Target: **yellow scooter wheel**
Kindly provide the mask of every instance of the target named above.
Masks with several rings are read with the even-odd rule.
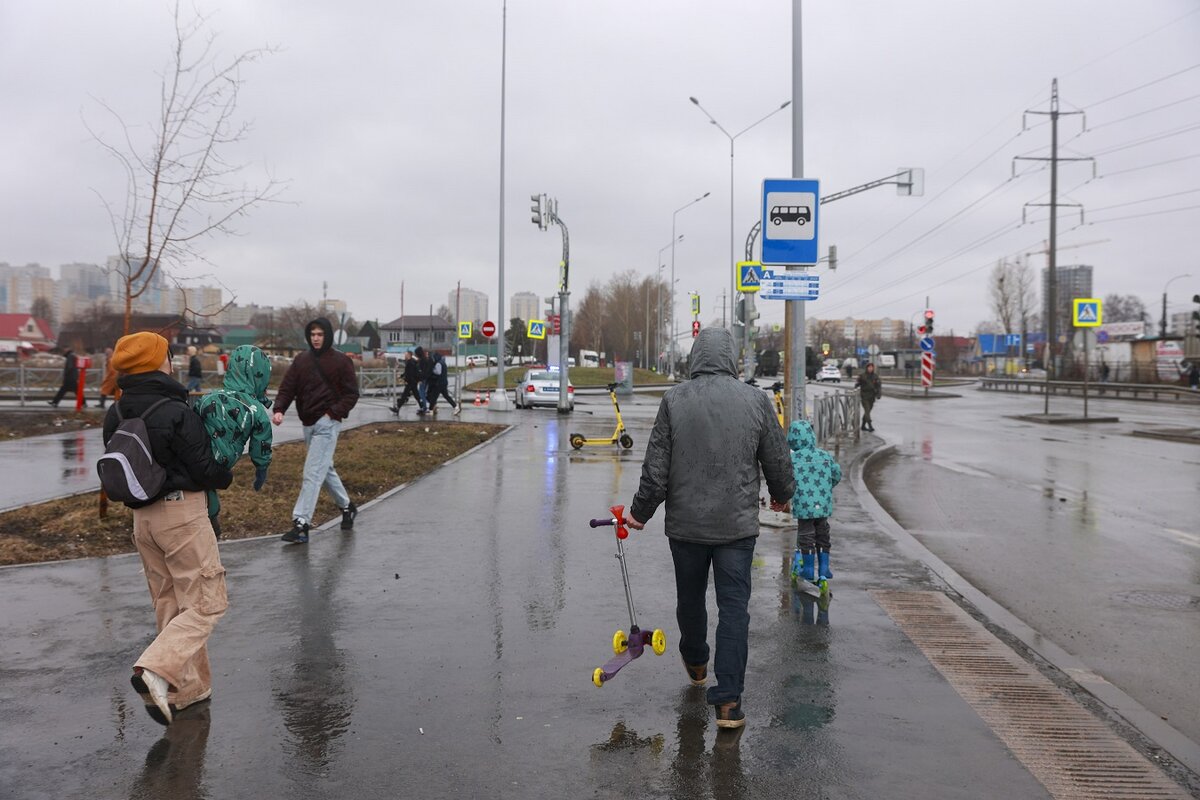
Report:
[[[657,629],[652,633],[651,643],[653,651],[656,655],[663,655],[666,649],[666,639],[665,634],[661,629]]]
[[[585,443],[585,437],[580,434],[571,434],[569,438],[570,445],[577,450],[582,448]]]
[[[603,687],[603,672],[602,668],[596,668],[593,673],[592,680],[595,686],[599,687]]]
[[[624,652],[628,649],[628,639],[624,631],[618,630],[613,637],[612,643],[614,654],[618,655]]]

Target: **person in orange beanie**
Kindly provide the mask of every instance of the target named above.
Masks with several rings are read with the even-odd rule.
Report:
[[[141,558],[155,612],[158,635],[135,662],[131,682],[154,720],[169,725],[175,713],[212,697],[211,672],[205,643],[227,607],[225,575],[208,515],[205,491],[226,489],[233,479],[229,469],[215,462],[201,419],[187,404],[187,389],[172,377],[171,352],[167,340],[154,332],[139,332],[119,338],[111,359],[122,395],[106,413],[102,434],[106,448],[123,419],[142,416],[154,461],[165,469],[166,479],[158,493],[142,502],[126,502],[133,511],[133,540]]]

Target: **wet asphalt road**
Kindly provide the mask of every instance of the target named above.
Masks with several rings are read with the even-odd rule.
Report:
[[[687,684],[676,651],[670,554],[658,518],[627,541],[632,587],[643,627],[667,631],[667,655],[647,653],[599,690],[590,683],[591,671],[610,656],[613,630],[629,625],[611,529],[591,530],[586,521],[634,494],[654,400],[624,403],[637,450],[624,456],[607,447],[570,452],[567,433],[612,430],[604,405],[587,404],[568,421],[542,411],[514,413],[517,429],[360,513],[354,533],[319,532],[308,546],[282,546],[275,538],[222,545],[232,605],[211,642],[215,695],[207,713],[186,712],[167,734],[148,719],[128,683],[129,665],[152,635],[152,613],[135,555],[0,571],[0,798],[475,797],[823,798],[1048,796],[865,592],[867,588],[935,588],[923,567],[901,556],[842,485],[834,534],[835,599],[825,614],[782,579],[794,533],[765,530],[756,551],[745,734],[717,734],[711,710]],[[494,421],[497,415],[468,409],[465,418]]]
[[[895,454],[880,461],[867,477],[873,493],[908,531],[977,587],[1194,740],[1200,741],[1200,602],[1200,527],[1196,507],[1200,491],[1200,445],[1132,437],[1134,427],[1196,425],[1200,420],[1199,408],[1162,403],[1091,401],[1090,413],[1120,416],[1117,424],[1047,426],[1011,419],[1011,415],[1042,412],[1042,398],[982,392],[967,387],[960,398],[924,402],[885,398],[873,414],[879,434],[898,446]],[[1083,402],[1053,398],[1051,411],[1081,413]]]

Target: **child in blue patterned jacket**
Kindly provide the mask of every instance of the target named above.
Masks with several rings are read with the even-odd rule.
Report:
[[[829,562],[829,551],[831,545],[829,519],[833,511],[833,488],[842,479],[842,470],[831,453],[817,447],[814,433],[810,423],[804,420],[795,420],[789,427],[787,439],[791,452],[795,486],[792,502],[792,514],[798,521],[796,544],[791,572],[793,580],[801,578],[810,582],[832,578]]]

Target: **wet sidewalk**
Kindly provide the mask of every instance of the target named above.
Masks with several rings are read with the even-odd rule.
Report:
[[[611,529],[590,530],[586,521],[630,500],[637,484],[650,415],[638,407],[627,418],[638,449],[625,455],[608,448],[569,449],[568,433],[612,431],[608,416],[515,413],[511,432],[362,510],[353,533],[321,530],[307,546],[282,546],[276,537],[222,544],[232,606],[210,643],[215,688],[210,710],[186,714],[166,732],[148,718],[128,683],[129,665],[152,636],[153,617],[136,555],[0,570],[0,798],[272,797],[595,798],[955,798],[1052,796],[887,613],[880,598],[946,594],[926,568],[902,552],[860,504],[849,479],[838,488],[834,527],[834,598],[825,610],[791,588],[785,576],[794,530],[764,529],[755,554],[744,733],[717,733],[711,710],[687,681],[678,658],[671,561],[660,514],[625,544],[641,627],[664,629],[669,647],[662,658],[648,652],[600,689],[591,684],[591,671],[610,657],[613,631],[629,627]],[[498,417],[468,410],[465,424]],[[845,465],[860,453],[842,452]]]

